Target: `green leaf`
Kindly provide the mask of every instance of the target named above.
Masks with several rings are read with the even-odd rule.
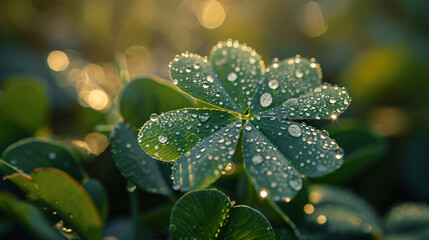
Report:
[[[381,235],[381,228],[376,214],[374,210],[365,200],[354,194],[348,191],[326,186],[318,185],[314,185],[310,187],[309,197],[310,203],[304,206],[305,217],[304,217],[302,229],[309,239],[372,239],[373,237]]]
[[[301,174],[312,177],[326,174],[338,168],[342,163],[342,150],[333,140],[328,137],[326,132],[322,132],[304,124],[276,118],[257,117],[245,125],[245,129],[243,142],[244,156],[247,171],[253,184],[258,192],[264,192],[275,201],[285,200],[293,198],[302,187],[302,183]]]
[[[242,125],[241,120],[237,120],[218,130],[212,134],[202,139],[190,150],[175,161],[173,169],[174,187],[186,191],[198,188],[203,188],[208,186],[218,179],[222,174],[227,165],[231,160],[235,152],[237,143],[239,138]]]
[[[260,78],[264,72],[265,68],[264,64],[257,52],[245,44],[241,44],[237,41],[227,40],[229,41],[220,42],[214,47],[210,54],[210,61],[218,76],[223,86],[234,101],[238,108],[238,112],[243,113],[248,108]]]
[[[298,97],[310,91],[320,85],[322,76],[321,70],[319,64],[297,55],[295,58],[286,59],[280,62],[274,62],[264,75],[259,83],[251,104],[250,111],[251,114],[259,113],[277,106],[289,99]]]
[[[141,189],[150,192],[165,195],[170,195],[171,191],[168,185],[165,181],[160,170],[156,159],[154,159],[142,150],[137,140],[137,136],[128,124],[119,121],[114,127],[110,141],[111,145],[111,150],[113,154],[113,159],[116,165],[124,177]]]
[[[386,217],[385,224],[386,237],[384,238],[389,240],[398,239],[429,239],[429,206],[425,204],[413,203],[402,203],[397,205],[390,210]]]
[[[152,113],[161,114],[159,113],[181,108],[194,106],[195,102],[178,91],[171,82],[155,77],[145,77],[136,79],[126,85],[121,94],[120,99],[120,110],[125,122],[129,123],[132,127],[139,128],[147,121]]]
[[[234,206],[225,194],[216,190],[198,190],[190,192],[179,199],[173,209],[170,220],[170,234],[172,239],[192,239],[196,238],[207,239],[212,239],[216,238],[223,239],[274,239],[274,231],[264,216],[255,210],[245,206]]]
[[[302,180],[298,171],[278,148],[260,131],[251,123],[247,123],[245,126],[245,131],[243,141],[244,155],[246,170],[255,188],[263,198],[267,196],[265,194],[275,201],[290,199],[302,188]]]
[[[28,138],[19,141],[9,146],[2,154],[2,159],[19,171],[15,171],[9,168],[5,168],[3,164],[0,165],[7,175],[17,172],[21,172],[29,175],[34,169],[44,167],[50,167],[59,169],[66,172],[78,181],[81,181],[83,177],[83,169],[74,156],[63,144],[54,140],[32,138]]]
[[[101,218],[104,224],[106,222],[108,214],[108,200],[107,195],[101,183],[97,180],[93,179],[89,179],[86,183],[82,185],[83,187],[90,196],[94,202],[100,214]]]
[[[199,100],[218,107],[233,111],[239,111],[237,106],[228,93],[211,64],[207,62],[207,59],[195,54],[184,53],[180,56],[176,56],[176,57],[171,64],[170,69],[170,75],[173,82],[180,90]]]
[[[146,123],[139,132],[139,142],[142,148],[149,154],[157,159],[165,161],[172,161],[177,159],[182,155],[190,150],[202,139],[212,134],[216,131],[239,119],[237,117],[226,112],[216,110],[202,109],[181,109],[183,110],[172,111],[158,115],[151,116],[151,120]]]
[[[270,116],[283,117],[289,119],[324,119],[331,118],[336,119],[338,115],[345,111],[351,101],[351,99],[345,88],[343,88],[325,83],[296,98],[291,98],[284,102],[279,106],[258,114],[260,116]]]
[[[32,198],[38,201],[43,205],[47,206],[60,215],[64,222],[85,239],[101,239],[102,221],[99,213],[92,199],[80,184],[66,173],[54,168],[38,168],[33,171],[30,176],[23,174],[16,173],[5,177],[16,184]]]
[[[0,192],[0,210],[5,213],[9,215],[11,218],[16,219],[19,224],[36,238],[39,239],[64,239],[57,231],[53,226],[53,225],[36,207],[29,203],[27,203],[18,199],[12,195],[6,192]]]

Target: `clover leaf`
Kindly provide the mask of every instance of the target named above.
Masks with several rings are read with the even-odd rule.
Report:
[[[180,90],[194,98],[213,106],[213,109],[183,109],[152,116],[150,121],[141,128],[139,134],[139,143],[146,152],[157,159],[170,162],[174,161],[173,174],[175,187],[184,190],[206,187],[218,179],[231,161],[236,149],[242,147],[245,169],[257,191],[261,192],[262,196],[269,196],[275,201],[291,199],[302,187],[302,175],[314,177],[321,176],[335,170],[342,164],[343,152],[334,140],[330,139],[327,132],[318,130],[299,121],[307,119],[322,119],[335,118],[347,108],[351,101],[346,89],[321,82],[322,76],[320,66],[314,59],[307,59],[297,56],[280,62],[276,61],[266,70],[262,59],[253,49],[236,41],[228,40],[213,47],[209,58],[190,53],[186,53],[175,57],[170,66],[170,75],[173,82]],[[240,135],[243,139],[242,144],[238,146]]]

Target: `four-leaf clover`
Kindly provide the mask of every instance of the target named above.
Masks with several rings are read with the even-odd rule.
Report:
[[[228,166],[237,148],[242,146],[245,169],[257,191],[264,197],[268,195],[275,201],[284,200],[289,201],[302,187],[302,175],[313,177],[324,175],[338,168],[342,163],[342,149],[328,135],[327,131],[320,131],[299,121],[307,119],[320,119],[335,118],[347,108],[351,100],[346,90],[340,87],[321,83],[321,69],[314,59],[309,60],[298,56],[280,62],[276,61],[266,70],[262,59],[253,49],[236,41],[228,40],[213,47],[209,58],[189,53],[185,53],[175,58],[170,65],[170,75],[173,82],[180,90],[194,98],[214,107],[210,109],[183,109],[152,116],[139,132],[139,143],[146,152],[157,159],[170,162],[174,160],[173,173],[175,188],[186,190],[206,187],[218,179]],[[242,145],[237,147],[240,137],[242,135]]]

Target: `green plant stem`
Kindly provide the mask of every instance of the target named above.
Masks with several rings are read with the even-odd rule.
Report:
[[[275,202],[268,198],[266,199],[264,199],[275,213],[278,215],[285,224],[285,226],[291,230],[297,239],[299,239],[300,233],[294,222],[285,214]]]
[[[139,215],[139,204],[138,192],[135,190],[131,192],[129,192],[130,200],[130,208],[132,216],[133,226],[133,239],[136,240],[142,239],[141,227]]]

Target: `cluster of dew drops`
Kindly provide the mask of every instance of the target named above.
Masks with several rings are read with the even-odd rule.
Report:
[[[228,68],[233,70],[226,75],[226,83],[234,87],[230,89],[230,95],[236,103],[239,101],[239,96],[244,94],[248,99],[248,105],[249,105],[261,73],[263,73],[261,67],[263,63],[256,51],[244,44],[240,44],[236,41],[229,40],[226,42],[220,42],[215,46],[213,48],[213,52],[218,51],[222,54],[218,54],[213,64],[218,67],[222,67],[227,63],[229,58],[234,60]],[[216,80],[219,76],[216,72],[208,63],[207,57],[202,58],[198,55],[186,52],[181,55],[182,56],[177,55],[169,66],[171,70],[181,74],[186,73],[186,75],[179,78],[173,78],[173,83],[176,85],[183,81],[198,83],[205,89],[211,90],[205,93],[211,97],[220,98],[224,87]],[[197,57],[197,61],[188,63],[183,66],[177,67],[173,66],[173,62],[177,62],[183,58],[180,57],[188,58]],[[217,103],[221,106],[227,104],[223,101],[228,101],[228,99],[220,99]],[[243,54],[249,55],[243,60]],[[186,90],[190,86],[183,86]],[[198,96],[198,91],[193,93]],[[230,48],[229,51],[224,46]],[[234,51],[240,49],[244,51]],[[206,67],[210,69],[200,69]]]
[[[302,68],[299,64],[301,64],[302,60],[300,55],[296,55],[295,58],[288,59],[287,63],[290,67],[294,65],[293,74],[286,76],[289,78],[294,78],[296,79],[295,83],[299,83],[301,79],[310,74],[310,70]],[[280,86],[280,93],[285,94],[287,91],[288,86],[281,87],[278,80],[273,74],[272,79],[268,80],[268,85],[269,89],[273,91],[277,91]],[[268,107],[272,104],[273,100],[273,96],[270,92],[266,92],[262,94],[259,99],[259,102],[262,107]],[[311,63],[310,66],[312,69],[316,69],[319,78],[321,79],[322,75],[321,71],[320,64],[316,63],[315,57],[310,59]],[[272,69],[277,69],[279,66],[279,62],[278,58],[274,58],[272,66]],[[269,72],[272,70],[268,68],[264,71]],[[296,89],[297,92],[301,89]]]

